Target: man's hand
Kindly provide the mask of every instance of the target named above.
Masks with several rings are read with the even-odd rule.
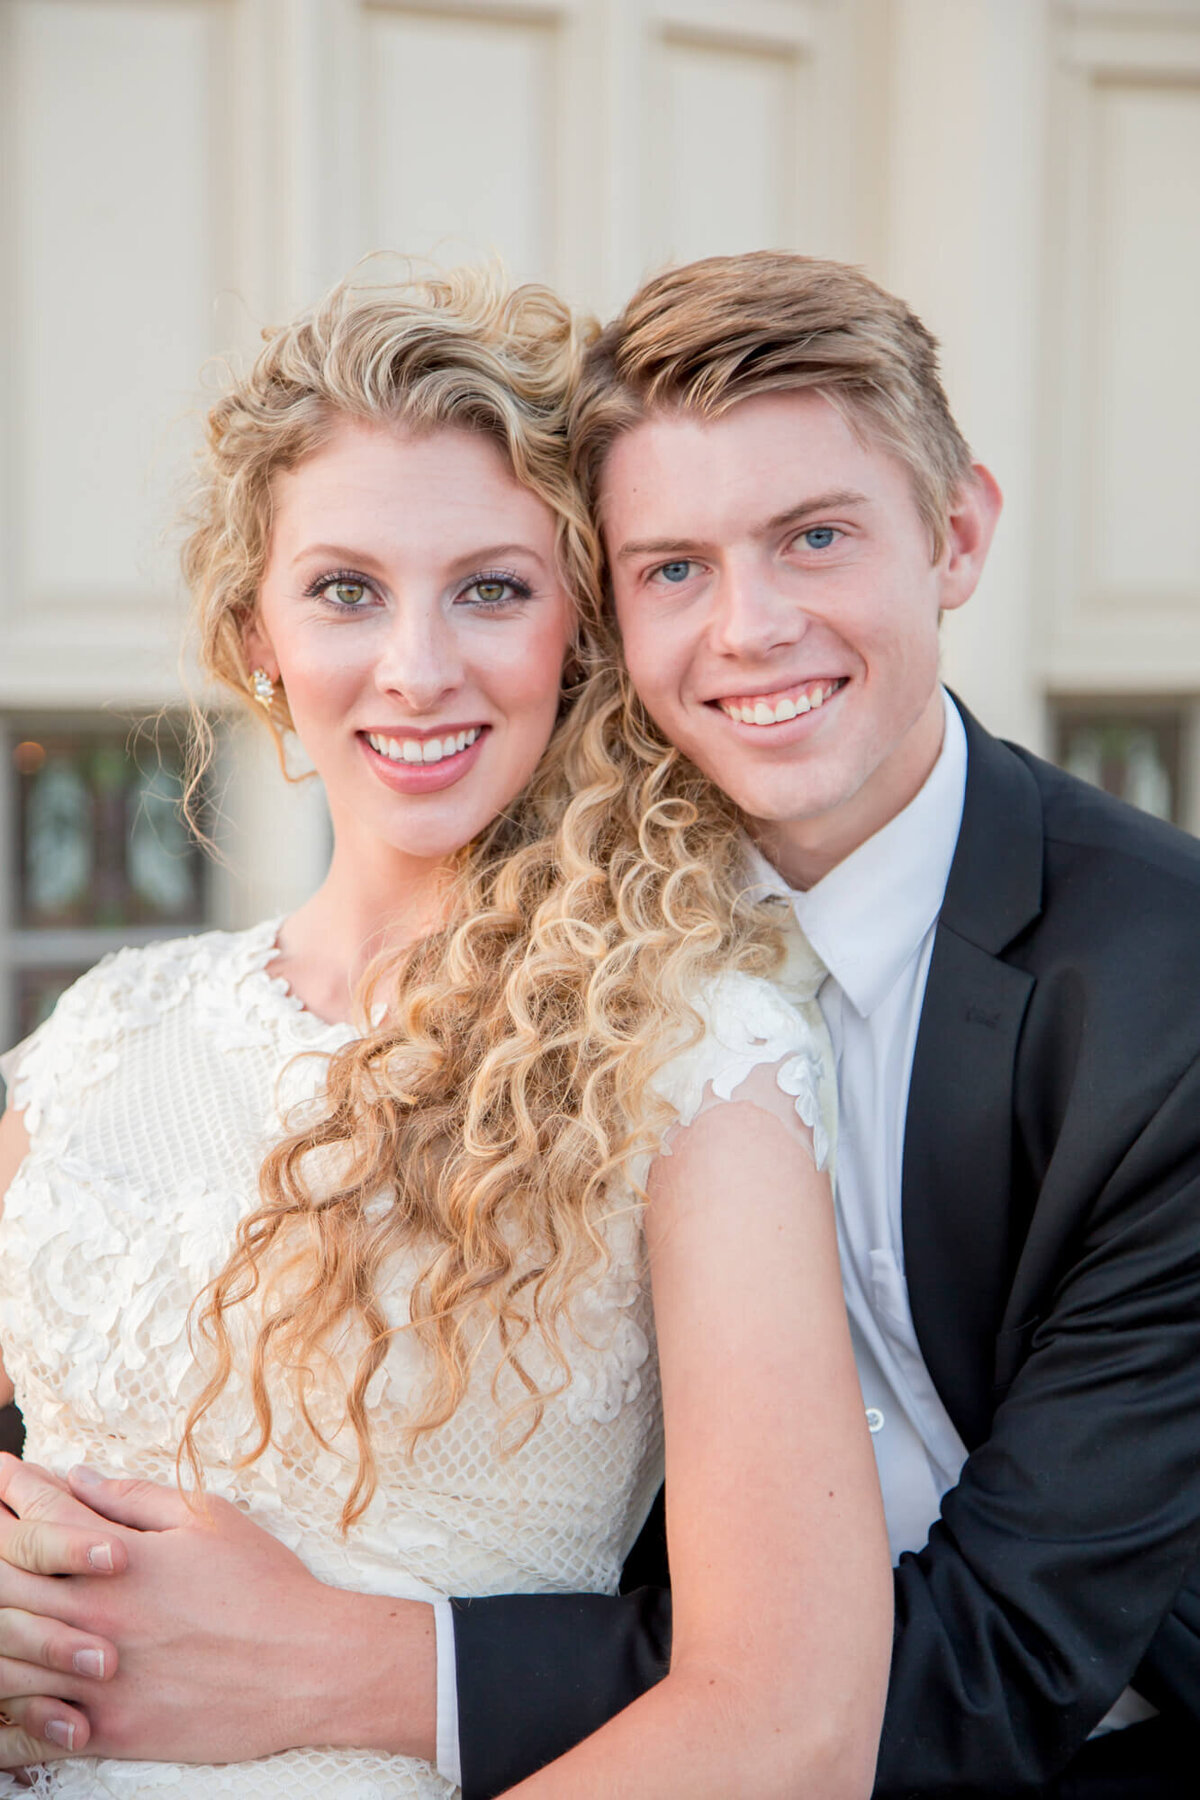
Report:
[[[65,1484],[35,1466],[0,1455],[0,1706],[14,1726],[0,1729],[0,1767],[14,1767],[71,1752],[185,1762],[240,1761],[301,1745],[330,1744],[434,1758],[436,1683],[432,1609],[422,1603],[342,1592],[318,1582],[288,1549],[225,1501],[208,1499],[195,1511],[173,1490],[138,1481],[107,1481],[77,1469]]]

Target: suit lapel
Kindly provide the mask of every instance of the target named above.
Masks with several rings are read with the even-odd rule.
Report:
[[[1043,852],[1041,801],[1034,779],[1020,759],[985,732],[961,707],[968,737],[968,776],[962,828],[937,929],[912,1070],[904,1148],[902,1208],[907,1284],[917,1336],[933,1381],[968,1449],[980,1441],[990,1426],[995,1350],[1011,1273],[1013,1088],[1017,1041],[1034,978],[1000,960],[1000,954],[1040,911]]]

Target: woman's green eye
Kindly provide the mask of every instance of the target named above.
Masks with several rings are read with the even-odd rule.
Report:
[[[506,597],[508,590],[508,583],[501,580],[493,579],[480,581],[475,584],[475,592],[478,598],[485,603],[492,604],[498,603]]]
[[[353,607],[360,605],[366,597],[366,591],[364,584],[352,582],[340,581],[332,584],[331,589],[332,596],[338,604]]]

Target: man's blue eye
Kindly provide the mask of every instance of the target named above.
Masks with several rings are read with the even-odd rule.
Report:
[[[676,560],[661,566],[659,572],[664,579],[674,584],[686,580],[692,564],[686,560]]]
[[[816,527],[805,531],[802,535],[807,547],[816,550],[821,550],[830,547],[835,537],[834,527]]]

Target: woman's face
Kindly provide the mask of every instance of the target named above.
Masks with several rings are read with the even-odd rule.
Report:
[[[556,570],[554,513],[517,481],[496,444],[480,433],[450,427],[417,436],[400,429],[345,420],[321,449],[275,481],[272,531],[257,617],[246,638],[250,661],[282,681],[297,734],[325,784],[339,845],[384,846],[421,861],[441,860],[466,844],[511,803],[533,772],[553,732],[572,621],[572,607]]]

